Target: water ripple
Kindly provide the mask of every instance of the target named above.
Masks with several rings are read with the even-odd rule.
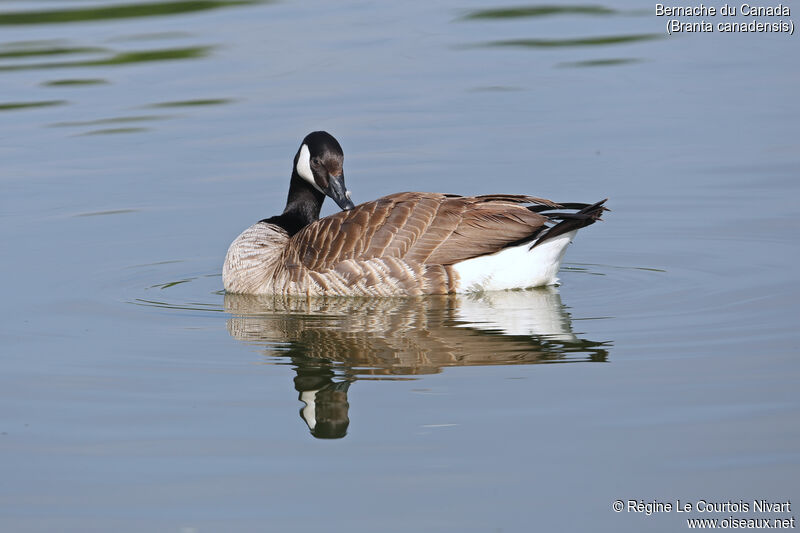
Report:
[[[180,1],[99,6],[81,8],[26,11],[16,11],[0,13],[0,25],[58,24],[116,19],[135,18],[172,15],[260,3],[263,0],[233,0],[227,1],[205,0],[186,0]]]
[[[603,6],[593,5],[533,5],[531,6],[524,6],[482,9],[471,11],[462,16],[459,20],[481,20],[510,19],[534,17],[543,17],[557,15],[579,15],[602,16],[618,14],[617,10]]]

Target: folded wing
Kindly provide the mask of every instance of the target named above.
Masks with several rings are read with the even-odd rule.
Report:
[[[474,257],[494,253],[506,247],[535,239],[546,227],[551,218],[535,211],[561,208],[559,204],[544,199],[521,195],[491,195],[471,197],[429,193],[398,193],[322,219],[306,227],[293,236],[287,249],[296,255],[296,262],[313,271],[327,270],[346,260],[365,261],[376,258],[394,258],[418,264],[450,265]]]

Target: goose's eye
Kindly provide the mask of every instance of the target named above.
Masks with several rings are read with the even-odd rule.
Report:
[[[311,160],[311,164],[316,167],[320,166],[322,163],[320,158],[315,158]]]

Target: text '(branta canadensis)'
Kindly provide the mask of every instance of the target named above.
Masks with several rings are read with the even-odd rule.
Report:
[[[223,283],[227,292],[254,294],[368,296],[398,296],[513,289],[557,284],[557,275],[564,253],[578,230],[597,221],[605,210],[604,200],[593,204],[556,202],[527,195],[496,194],[477,196],[416,192],[397,193],[355,206],[345,185],[342,147],[334,137],[322,130],[305,136],[295,156],[286,206],[282,214],[259,221],[240,234],[229,247],[223,268]],[[331,197],[343,211],[319,220],[319,213],[325,196]]]

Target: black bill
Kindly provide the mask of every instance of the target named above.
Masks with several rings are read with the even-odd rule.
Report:
[[[325,190],[325,194],[332,198],[342,210],[348,210],[353,208],[354,204],[350,198],[350,194],[345,185],[343,175],[330,175],[328,179],[328,186]]]

